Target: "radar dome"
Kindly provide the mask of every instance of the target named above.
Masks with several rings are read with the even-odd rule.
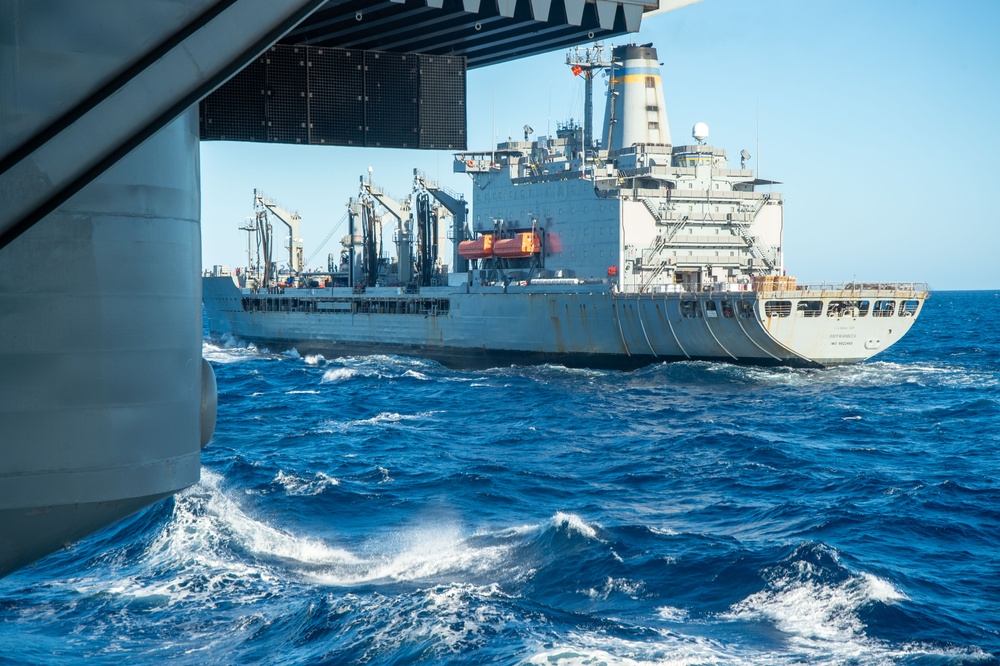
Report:
[[[709,135],[709,129],[706,123],[702,122],[698,122],[693,126],[692,136],[700,143],[705,141]]]

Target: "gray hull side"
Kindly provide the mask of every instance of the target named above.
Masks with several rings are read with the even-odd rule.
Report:
[[[294,347],[301,352],[339,356],[372,353],[392,353],[433,358],[453,367],[548,362],[595,367],[633,368],[660,361],[713,360],[770,365],[780,364],[806,366],[855,362],[870,355],[841,355],[820,360],[805,358],[774,339],[760,323],[752,294],[740,296],[752,308],[752,316],[685,317],[682,313],[683,296],[676,294],[618,296],[607,291],[547,293],[493,290],[468,293],[461,291],[449,293],[450,311],[445,315],[425,315],[276,312],[243,312],[240,292],[229,278],[205,278],[205,304],[211,332],[277,349]]]
[[[201,408],[202,390],[199,263],[200,230],[197,179],[198,116],[195,108],[166,127],[61,207],[7,246],[0,257],[0,294],[0,433],[0,576],[198,481],[200,472]]]

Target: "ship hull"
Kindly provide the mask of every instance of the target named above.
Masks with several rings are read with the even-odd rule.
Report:
[[[426,288],[416,295],[397,289],[372,289],[359,295],[343,289],[290,289],[282,293],[262,294],[239,289],[230,277],[204,278],[204,298],[210,333],[277,350],[293,348],[303,354],[321,354],[330,357],[383,353],[430,358],[452,367],[482,367],[516,364],[558,363],[569,366],[632,369],[659,362],[706,360],[763,365],[823,367],[860,362],[890,346],[906,333],[921,310],[926,293],[897,289],[776,293],[726,292],[617,294],[606,284],[578,285],[557,289],[530,286]],[[891,316],[834,311],[842,302],[884,303],[895,303]],[[809,302],[811,310],[799,310],[798,302]]]

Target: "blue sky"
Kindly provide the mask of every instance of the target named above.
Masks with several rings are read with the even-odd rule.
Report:
[[[883,280],[928,282],[932,289],[1000,289],[1000,217],[993,165],[1000,151],[1000,0],[842,0],[836,3],[795,0],[704,0],[692,6],[643,20],[641,32],[613,43],[653,43],[658,52],[673,143],[688,142],[694,122],[706,122],[712,131],[708,142],[725,149],[734,168],[741,149],[748,149],[761,176],[783,182],[774,188],[785,196],[785,262],[788,273],[804,281]],[[356,195],[359,177],[373,167],[375,181],[400,197],[409,192],[414,167],[471,198],[469,178],[451,172],[452,154],[443,152],[206,142],[201,145],[203,265],[244,263],[245,236],[237,229],[251,213],[254,187],[302,216],[302,235],[310,267],[324,265],[327,252],[338,252],[343,226],[324,247],[317,247],[343,217],[347,198]],[[468,81],[469,150],[490,148],[494,137],[520,136],[525,123],[541,134],[555,131],[556,122],[583,116],[583,83],[566,68],[564,50],[469,72]],[[603,119],[603,78],[595,81],[595,126]]]

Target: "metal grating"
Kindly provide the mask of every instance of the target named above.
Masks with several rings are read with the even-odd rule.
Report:
[[[267,120],[269,141],[281,143],[307,143],[309,139],[308,130],[309,105],[308,98],[308,72],[305,47],[273,46],[266,52],[267,70]]]
[[[365,55],[366,146],[385,147],[417,148],[419,143],[418,91],[419,87],[419,60],[416,55],[408,54],[369,52]]]
[[[268,140],[266,94],[266,58],[259,57],[200,103],[200,135],[202,139],[253,142],[263,142]],[[236,114],[231,110],[240,110]]]
[[[277,45],[200,103],[201,139],[210,140],[295,143],[465,150],[466,144],[466,59],[458,56],[432,56],[299,46]]]
[[[310,131],[310,143],[356,146],[363,146],[365,142],[364,115],[364,52],[338,49],[309,49]]]
[[[420,86],[418,102],[419,116],[420,148],[433,149],[464,150],[466,145],[466,84],[464,64],[461,58],[451,57],[420,56]]]

